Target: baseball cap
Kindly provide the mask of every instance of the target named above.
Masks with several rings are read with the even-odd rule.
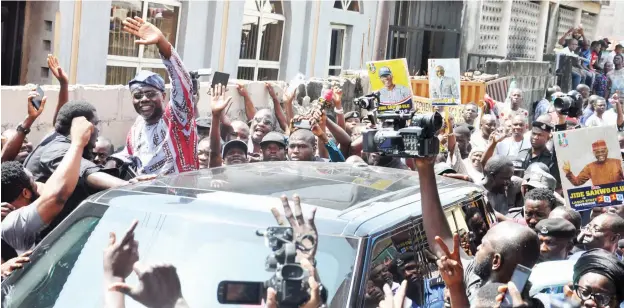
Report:
[[[551,175],[538,169],[536,169],[529,174],[524,176],[526,181],[522,186],[530,186],[536,188],[546,188],[553,191],[555,190],[557,184],[557,180]]]
[[[128,85],[131,89],[134,84],[141,84],[150,86],[155,88],[162,92],[166,91],[165,90],[165,82],[163,78],[158,74],[152,71],[142,70],[131,80]]]
[[[234,148],[238,148],[242,149],[245,153],[246,157],[247,155],[248,147],[246,143],[240,140],[236,139],[232,140],[231,140],[224,144],[222,155],[224,158],[230,149]]]
[[[278,143],[284,147],[287,145],[286,138],[285,136],[277,132],[272,131],[274,132],[270,132],[265,135],[260,143],[260,146],[263,147],[269,143],[272,142]]]
[[[439,163],[434,165],[434,170],[437,175],[442,175],[448,173],[457,173],[451,166],[450,164],[443,162],[444,163]]]
[[[576,229],[572,223],[565,219],[561,218],[547,218],[549,219],[544,219],[538,222],[535,227],[535,231],[540,235],[551,236],[558,238],[568,238],[570,239],[576,236]]]
[[[360,118],[360,113],[356,111],[351,111],[349,112],[348,112],[344,115],[345,119],[345,121],[351,118]]]
[[[536,162],[529,164],[526,170],[525,169],[525,173],[527,176],[527,178],[529,174],[535,171],[542,171],[546,173],[548,173],[550,172],[548,167],[546,164],[539,162]]]
[[[200,117],[196,119],[196,125],[199,127],[206,128],[210,128],[211,126],[212,118],[210,117]]]
[[[392,73],[389,67],[385,66],[379,69],[379,73],[378,73],[380,77],[390,75],[392,75]]]

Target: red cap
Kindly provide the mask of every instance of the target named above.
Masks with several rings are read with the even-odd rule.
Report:
[[[592,150],[595,150],[599,148],[607,147],[606,141],[602,140],[595,141],[597,142],[592,143]]]

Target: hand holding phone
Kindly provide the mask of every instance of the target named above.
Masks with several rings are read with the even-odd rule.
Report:
[[[515,269],[512,275],[511,280],[514,286],[518,290],[512,290],[519,292],[521,295],[528,281],[531,274],[531,269],[528,268],[522,265],[518,264]],[[514,303],[514,296],[517,302],[518,299],[515,295],[510,293],[509,287],[504,295],[503,300],[500,307],[513,307],[514,305],[520,303]]]
[[[31,101],[31,102],[33,106],[36,110],[39,110],[42,100],[44,96],[44,92],[40,86],[38,85],[36,89],[38,96],[34,97]]]

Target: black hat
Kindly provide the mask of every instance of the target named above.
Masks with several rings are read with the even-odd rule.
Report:
[[[225,144],[223,148],[222,156],[225,157],[228,151],[233,148],[238,148],[242,149],[245,153],[245,155],[247,155],[248,147],[246,143],[240,140],[236,139],[232,140],[231,140],[226,143]]]
[[[549,132],[551,132],[553,129],[552,125],[538,121],[535,121],[532,123],[532,127],[536,127],[542,130]]]
[[[356,111],[349,111],[351,112],[347,112],[344,117],[345,117],[345,120],[347,120],[351,118],[360,118],[360,113]]]
[[[210,128],[211,126],[212,118],[210,117],[200,117],[196,119],[196,125],[199,127],[206,128]]]
[[[546,219],[539,221],[535,227],[535,230],[538,234],[546,236],[552,236],[558,238],[568,238],[573,239],[576,235],[576,229],[572,223],[567,220],[560,218],[554,218],[550,219]]]
[[[267,144],[271,142],[274,142],[280,144],[281,146],[286,147],[287,143],[286,141],[286,137],[280,133],[276,132],[270,132],[265,135],[260,143],[260,146],[263,147]]]

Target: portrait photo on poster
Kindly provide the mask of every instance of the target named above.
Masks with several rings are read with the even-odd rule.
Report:
[[[584,210],[598,206],[619,205],[624,203],[624,174],[622,170],[622,162],[621,153],[617,136],[617,128],[613,126],[602,126],[557,132],[553,135],[562,186],[565,194],[570,203],[571,207],[577,210]]]
[[[433,106],[456,105],[461,104],[460,83],[460,64],[459,59],[429,59],[428,66],[429,92],[429,97]]]
[[[367,62],[367,69],[372,91],[379,92],[379,106],[377,111],[381,113],[383,112],[396,111],[409,112],[412,108],[412,93],[407,64],[406,59],[396,59],[379,61]]]

